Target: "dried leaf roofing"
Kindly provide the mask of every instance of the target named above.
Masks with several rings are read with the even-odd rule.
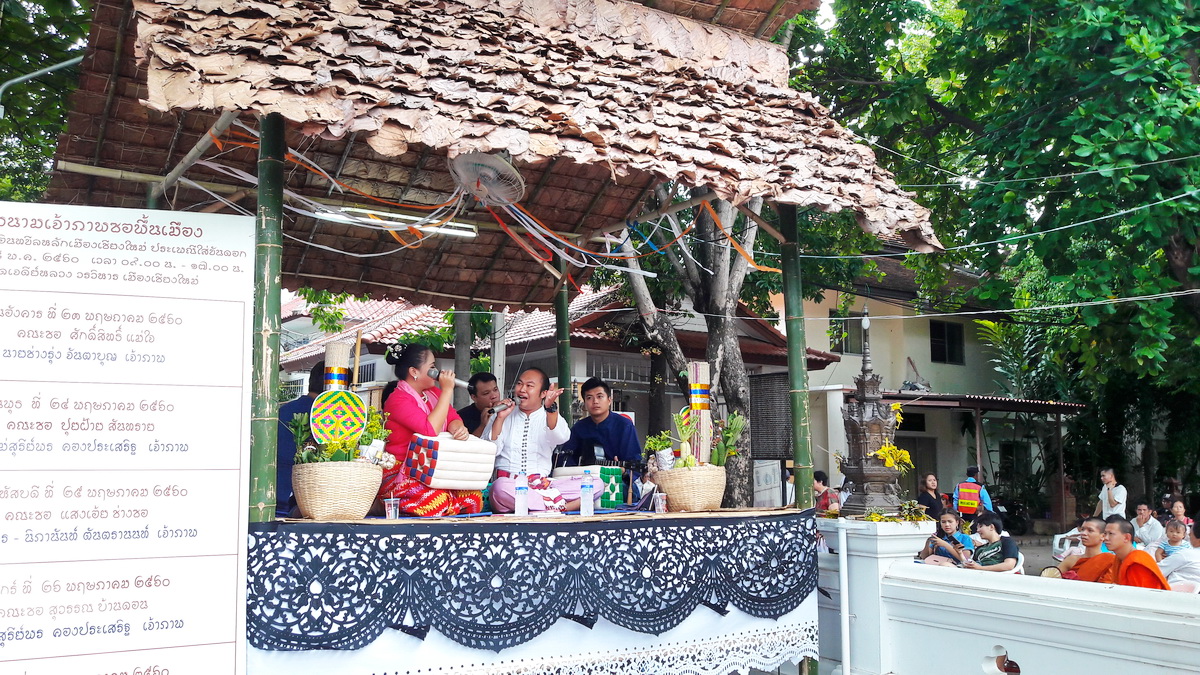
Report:
[[[529,187],[522,205],[551,228],[585,242],[597,231],[636,214],[652,185],[667,179],[705,187],[738,204],[755,197],[833,212],[849,208],[868,232],[899,234],[914,245],[937,245],[924,210],[875,163],[872,151],[835,123],[813,98],[786,88],[787,56],[775,46],[719,26],[745,30],[776,8],[787,13],[800,3],[736,2],[660,3],[657,8],[720,21],[715,26],[627,2],[604,0],[416,0],[402,3],[358,1],[135,0],[133,12],[115,0],[99,0],[81,83],[57,159],[109,170],[106,176],[57,171],[47,198],[51,201],[132,207],[145,206],[145,186],[110,174],[114,170],[161,176],[178,161],[222,109],[244,111],[243,120],[254,126],[254,113],[279,112],[289,121],[288,143],[341,181],[381,199],[429,204],[441,202],[454,187],[447,168],[449,158],[471,150],[509,152]],[[556,280],[485,217],[475,240],[428,239],[421,248],[378,258],[355,259],[308,244],[372,254],[395,246],[387,234],[301,216],[287,221],[283,265],[284,283],[436,304],[542,305],[550,302]],[[347,205],[371,204],[360,196],[335,191],[325,178],[294,167],[286,177],[290,191]],[[254,150],[226,146],[217,161],[253,174]],[[187,176],[237,189],[250,187],[196,166]],[[202,193],[172,193],[175,208],[193,207]]]

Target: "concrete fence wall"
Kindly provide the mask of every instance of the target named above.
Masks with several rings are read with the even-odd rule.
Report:
[[[848,533],[851,669],[852,674],[995,673],[995,653],[1005,653],[1027,673],[1131,674],[1200,673],[1200,596],[1026,576],[927,566],[912,563],[912,556],[932,530],[932,524],[882,523],[852,523],[859,529]],[[840,597],[837,555],[823,554],[820,561],[820,586],[833,597],[819,597],[820,647],[823,674],[828,664],[841,664]],[[836,521],[824,521],[819,526],[832,547],[837,543]]]

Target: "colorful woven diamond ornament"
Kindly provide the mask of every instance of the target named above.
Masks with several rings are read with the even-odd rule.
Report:
[[[360,437],[366,427],[367,413],[366,405],[358,395],[352,392],[343,390],[324,391],[315,399],[310,416],[310,425],[313,438],[317,443],[324,444],[334,441],[355,440]]]

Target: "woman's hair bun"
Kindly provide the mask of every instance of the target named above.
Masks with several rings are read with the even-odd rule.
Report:
[[[398,364],[404,356],[407,349],[410,345],[403,343],[394,343],[388,347],[385,358],[387,363],[394,366]]]

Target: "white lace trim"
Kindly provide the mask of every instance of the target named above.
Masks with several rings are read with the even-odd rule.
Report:
[[[726,675],[733,673],[748,675],[750,669],[772,670],[787,662],[796,662],[802,657],[818,657],[818,626],[814,621],[771,628],[756,629],[708,638],[695,639],[647,648],[616,648],[561,657],[549,656],[538,659],[511,659],[488,664],[385,672],[376,675],[427,675],[433,673],[453,673],[457,675],[639,675],[666,673],[674,675]]]

